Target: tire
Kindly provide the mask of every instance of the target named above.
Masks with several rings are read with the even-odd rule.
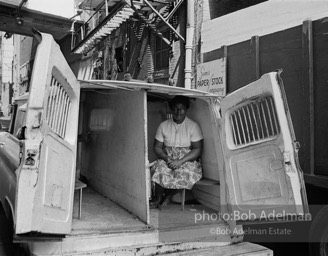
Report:
[[[319,212],[316,216],[311,225],[309,241],[310,241],[309,246],[310,256],[328,256],[328,205],[325,205]]]
[[[13,240],[14,228],[14,224],[11,212],[9,208],[7,208],[7,216],[5,213],[4,206],[3,208],[0,202],[0,207],[1,223],[1,227],[3,235],[5,238],[5,240],[2,244],[4,256],[29,256],[30,254],[27,245],[25,244],[14,243]]]

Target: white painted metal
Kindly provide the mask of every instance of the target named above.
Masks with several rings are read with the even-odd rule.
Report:
[[[86,42],[80,47],[74,51],[76,52],[74,53],[84,53],[92,49],[97,42],[97,40],[103,37],[110,35],[113,30],[114,29],[118,27],[133,15],[134,11],[132,8],[126,5],[123,8],[115,14],[103,27],[99,28],[97,28],[98,31]],[[140,3],[135,1],[134,5],[136,9],[140,9]],[[114,28],[110,30],[106,30],[106,32],[103,31],[104,28]],[[130,0],[129,3],[131,4]]]
[[[15,233],[19,234],[34,231],[44,233],[70,233],[72,220],[72,207],[74,191],[77,133],[80,88],[79,84],[52,36],[47,34],[42,34],[42,40],[37,49],[31,81],[31,85],[26,113],[26,132],[25,149],[22,166],[17,173],[16,212],[16,220]]]
[[[170,95],[181,94],[188,96],[196,96],[209,97],[218,98],[218,96],[214,94],[206,92],[193,89],[188,89],[180,87],[174,87],[166,85],[153,83],[149,83],[141,81],[135,81],[131,82],[127,81],[109,80],[80,80],[81,84],[81,88],[97,89],[114,88],[126,89],[137,90],[146,90],[152,92],[166,93]]]
[[[187,2],[187,18],[186,31],[185,60],[185,83],[184,87],[188,89],[192,88],[191,87],[192,69],[192,52],[193,46],[194,26],[194,0],[190,0],[188,1]]]
[[[108,0],[104,0],[105,2],[105,13],[107,17],[108,14]]]
[[[278,82],[278,73],[270,73],[262,76],[262,78],[228,95],[221,100],[222,121],[221,132],[223,140],[222,144],[225,166],[225,174],[230,197],[229,198],[232,210],[238,212],[245,213],[248,218],[252,217],[248,211],[250,210],[255,213],[257,218],[266,216],[271,213],[273,216],[279,213],[282,217],[288,214],[304,214],[307,208],[306,201],[302,199],[300,185],[303,178],[301,171],[297,168],[295,154],[290,129],[290,125],[287,119],[282,96]],[[279,130],[275,130],[273,135],[267,136],[266,131],[269,120],[269,113],[262,110],[260,105],[258,112],[260,116],[253,119],[253,129],[250,122],[247,123],[245,118],[249,113],[241,115],[240,110],[253,103],[257,109],[257,101],[265,101],[268,97],[272,97],[273,101],[273,107],[276,114]],[[249,133],[259,133],[258,139],[246,140],[247,136],[247,128]],[[249,114],[249,118],[253,118],[253,114]],[[262,116],[267,115],[266,120]],[[232,122],[234,117],[237,121]]]
[[[133,10],[132,9],[122,8],[124,9],[117,14],[122,15],[129,15],[133,14]]]

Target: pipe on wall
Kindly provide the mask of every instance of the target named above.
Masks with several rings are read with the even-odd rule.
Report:
[[[186,0],[187,6],[187,15],[186,30],[186,34],[185,55],[185,88],[190,89],[191,89],[192,69],[192,51],[193,47],[194,27],[194,0],[188,0],[187,2]]]

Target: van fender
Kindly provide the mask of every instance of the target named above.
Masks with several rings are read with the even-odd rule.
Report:
[[[15,221],[14,208],[9,198],[6,195],[5,199],[5,203],[4,201],[3,207],[5,212],[6,218],[12,222],[13,226],[12,228],[14,229],[15,225]]]

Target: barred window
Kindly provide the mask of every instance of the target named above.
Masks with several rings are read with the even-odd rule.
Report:
[[[280,132],[280,126],[279,128],[278,118],[272,96],[267,96],[252,101],[249,103],[240,107],[233,111],[230,115],[230,123],[232,131],[233,139],[235,146],[244,146],[252,143],[261,141],[277,137]]]
[[[55,77],[52,77],[49,96],[47,106],[47,122],[50,128],[58,135],[63,138],[65,137],[68,118],[71,102],[69,97],[67,93],[61,84],[57,81]]]

